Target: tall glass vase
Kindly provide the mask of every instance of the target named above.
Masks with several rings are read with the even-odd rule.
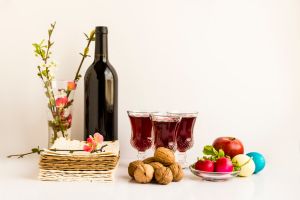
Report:
[[[72,117],[72,110],[74,99],[74,94],[76,87],[76,83],[73,81],[60,81],[56,80],[50,82],[46,86],[46,95],[48,98],[48,146],[49,148],[53,145],[55,140],[60,137],[64,137],[65,138],[70,139],[71,135]]]

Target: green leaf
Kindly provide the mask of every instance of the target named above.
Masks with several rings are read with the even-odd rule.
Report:
[[[40,47],[44,45],[43,44],[45,40],[43,39],[40,43],[39,45]]]
[[[242,168],[238,166],[234,166],[234,171],[240,171],[241,169]]]
[[[232,162],[232,163],[234,167],[234,171],[238,171],[241,170],[241,166],[238,166],[240,165],[236,162]]]
[[[48,97],[49,99],[50,96],[48,91],[45,92],[46,97]]]
[[[54,106],[55,105],[55,101],[52,97],[49,101],[50,101],[50,104]]]
[[[40,46],[36,43],[31,44],[34,46],[32,47],[38,48]]]
[[[43,59],[44,58],[46,57],[45,53],[46,54],[45,50],[41,49],[40,53]]]
[[[214,155],[218,156],[218,151],[214,148],[212,148]]]
[[[56,20],[53,24],[51,24],[52,29],[54,29],[56,24]]]
[[[75,77],[75,82],[80,81],[78,80],[82,77],[81,74],[78,74],[76,78]]]
[[[225,154],[223,150],[221,149],[219,149],[218,156],[219,158],[224,157],[225,157]]]
[[[33,148],[32,151],[33,153],[37,153],[40,152],[39,148]]]
[[[86,36],[87,40],[89,40],[89,36],[85,33],[83,34]]]
[[[41,54],[41,46],[39,44],[35,43],[33,44],[32,44],[34,48],[35,48],[34,53],[37,54],[36,56]]]
[[[46,77],[48,72],[46,71],[48,70],[43,70],[41,73],[42,75]]]
[[[204,146],[203,150],[203,154],[207,155],[211,155],[214,156],[215,154],[213,150],[214,150],[213,146],[209,145],[205,145],[207,146]]]

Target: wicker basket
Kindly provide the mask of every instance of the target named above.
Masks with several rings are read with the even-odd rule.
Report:
[[[41,153],[40,157],[39,168],[39,179],[45,181],[92,181],[109,182],[113,181],[114,175],[115,170],[118,164],[119,158],[119,146],[118,142],[107,142],[103,143],[108,145],[105,148],[105,152],[90,153],[81,151],[74,151],[70,154],[70,150],[66,151],[55,151],[46,149]]]

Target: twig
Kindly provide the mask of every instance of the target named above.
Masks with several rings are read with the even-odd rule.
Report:
[[[39,148],[39,145],[37,148],[33,148],[31,151],[31,152],[24,153],[20,154],[16,154],[8,155],[7,158],[17,157],[18,158],[22,158],[27,155],[34,154],[36,153],[39,154],[45,150]],[[84,150],[72,150],[56,149],[50,149],[48,150],[58,152],[65,151],[69,151],[70,153],[77,152],[84,152]],[[101,148],[95,150],[90,153],[102,152],[106,152],[104,150],[104,148],[108,146],[107,144],[103,145],[102,144]]]
[[[81,54],[82,56],[82,58],[76,73],[74,78],[74,82],[75,81],[77,82],[79,79],[79,73],[81,69],[83,63],[86,57],[88,57],[88,53],[90,44],[94,37],[95,31],[92,31],[89,38],[88,37],[88,41],[87,45],[84,50],[83,54]]]
[[[49,54],[50,48],[51,47],[53,43],[51,43],[51,39],[52,33],[55,27],[56,23],[55,21],[52,25],[51,23],[51,29],[48,30],[48,43],[46,53],[46,55],[44,61],[46,65],[47,63],[47,59],[49,58]]]
[[[84,150],[80,150],[78,149],[74,150],[60,149],[50,149],[48,150],[58,152],[67,151],[71,153],[76,152],[86,152]],[[101,147],[101,148],[95,150],[90,153],[102,152],[105,151],[103,149],[109,145],[106,144],[102,146]]]
[[[85,48],[84,49],[83,53],[81,53],[79,54],[83,56],[82,57],[79,65],[74,78],[74,82],[76,83],[78,82],[80,78],[80,73],[79,75],[82,66],[86,57],[88,57],[89,47],[94,38],[95,32],[94,30],[91,32],[89,37],[85,34],[87,38],[88,42]],[[67,97],[69,97],[71,91],[68,91],[67,93]]]
[[[20,154],[15,154],[7,156],[7,158],[17,157],[18,158],[22,158],[27,155],[34,154],[36,153],[39,154],[45,150],[39,148],[39,145],[37,148],[33,148],[31,151],[31,152]]]

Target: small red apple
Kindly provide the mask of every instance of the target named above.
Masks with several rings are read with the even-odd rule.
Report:
[[[218,137],[220,138],[215,139],[213,143],[213,147],[217,150],[222,149],[226,155],[230,156],[232,158],[237,155],[239,154],[243,154],[244,152],[244,148],[242,142],[236,138],[232,137]]]
[[[197,170],[209,172],[213,172],[214,170],[214,162],[210,160],[198,160],[195,164],[195,169]]]
[[[232,172],[233,170],[233,165],[230,159],[225,157],[222,157],[218,159],[215,164],[215,172]]]

